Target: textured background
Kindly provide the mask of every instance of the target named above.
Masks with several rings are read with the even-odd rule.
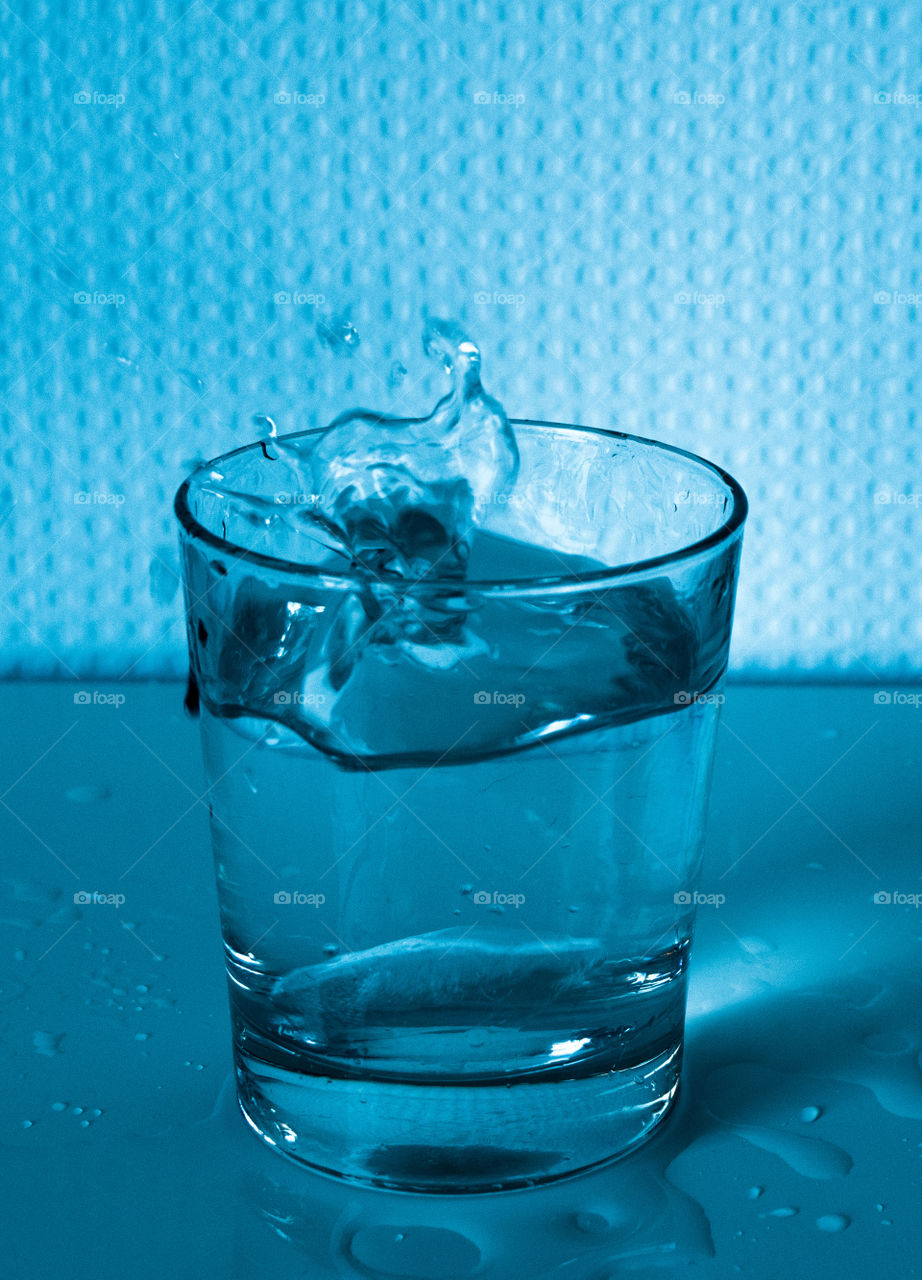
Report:
[[[4,575],[0,587],[3,671],[48,674],[146,675],[180,670],[183,651],[170,497],[190,462],[253,438],[252,414],[271,413],[286,431],[321,422],[351,402],[422,411],[436,392],[419,354],[420,312],[425,307],[459,316],[482,340],[486,382],[514,414],[619,426],[703,452],[735,472],[752,497],[734,651],[737,670],[878,677],[919,672],[921,640],[918,301],[922,303],[919,208],[922,191],[922,12],[918,4],[584,4],[403,2],[331,3],[12,0],[1,4],[0,405]],[[363,337],[352,357],[336,358],[315,337],[318,311],[344,311]],[[397,392],[386,385],[395,358],[411,371]]]

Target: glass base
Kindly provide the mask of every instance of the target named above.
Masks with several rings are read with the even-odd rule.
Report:
[[[522,1077],[466,1086],[340,1078],[292,1073],[237,1052],[238,1101],[249,1124],[271,1147],[323,1174],[374,1187],[426,1193],[493,1192],[527,1187],[574,1175],[627,1154],[651,1136],[677,1099],[682,1045],[678,1044],[634,1068],[574,1079],[538,1080]]]

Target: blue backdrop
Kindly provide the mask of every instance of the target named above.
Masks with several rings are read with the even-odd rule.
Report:
[[[917,303],[922,302],[919,207],[922,190],[922,11],[918,4],[448,3],[330,3],[11,0],[0,7],[3,60],[0,381],[4,574],[0,587],[3,671],[137,676],[181,670],[183,649],[170,497],[189,464],[254,437],[253,413],[271,413],[284,431],[322,422],[351,402],[421,412],[438,390],[418,351],[423,307],[458,316],[482,341],[485,381],[514,414],[613,425],[700,451],[734,471],[752,498],[734,651],[738,671],[890,676],[918,671],[921,633]],[[362,340],[339,359],[316,338],[319,314],[351,320]],[[397,359],[410,371],[397,388],[388,375]]]

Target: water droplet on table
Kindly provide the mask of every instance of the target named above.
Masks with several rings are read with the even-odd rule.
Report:
[[[56,1112],[62,1112],[67,1110],[68,1105],[66,1102],[58,1101],[53,1103],[51,1109]]]
[[[797,1215],[799,1211],[796,1207],[785,1206],[768,1212],[759,1216],[763,1218],[789,1218]]]
[[[35,1051],[43,1056],[53,1056],[61,1052],[61,1043],[64,1038],[65,1033],[52,1033],[41,1031],[35,1031],[32,1038]]]
[[[400,360],[394,360],[390,367],[389,377],[388,381],[391,388],[397,388],[403,383],[407,375],[407,370]]]
[[[437,1269],[440,1280],[471,1275],[478,1269],[481,1259],[480,1249],[472,1240],[458,1232],[444,1228],[417,1226],[398,1229],[392,1226],[379,1225],[360,1228],[352,1237],[349,1248],[354,1259],[367,1268],[385,1276],[417,1277],[421,1280],[431,1280],[433,1273],[433,1259],[438,1259]]]
[[[811,1123],[817,1120],[822,1114],[821,1108],[817,1106],[806,1106],[800,1113],[800,1120],[804,1123]]]
[[[819,1217],[816,1221],[817,1227],[822,1231],[832,1233],[840,1232],[846,1229],[850,1224],[850,1218],[842,1214],[829,1214]]]
[[[764,1188],[760,1186],[751,1186],[747,1193],[747,1197],[751,1200],[758,1199],[764,1192]]]

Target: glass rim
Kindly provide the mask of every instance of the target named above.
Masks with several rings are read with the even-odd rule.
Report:
[[[721,525],[705,537],[661,555],[604,567],[596,572],[560,574],[538,578],[505,578],[483,579],[438,578],[404,581],[396,578],[393,585],[411,586],[429,592],[475,591],[479,594],[542,595],[550,591],[567,593],[645,578],[666,568],[703,557],[740,536],[748,511],[748,500],[740,484],[723,468],[699,455],[667,443],[611,429],[533,419],[509,419],[511,426],[545,428],[561,431],[597,435],[670,453],[698,464],[724,483],[732,496],[730,509]],[[256,440],[203,462],[184,479],[175,494],[173,509],[184,533],[225,555],[281,575],[300,577],[328,588],[353,588],[368,583],[367,573],[335,570],[270,555],[244,547],[207,529],[193,514],[188,499],[196,478],[244,452],[260,449],[265,442]],[[321,434],[327,428],[313,428],[280,437],[290,440]],[[380,581],[392,586],[390,578]]]

